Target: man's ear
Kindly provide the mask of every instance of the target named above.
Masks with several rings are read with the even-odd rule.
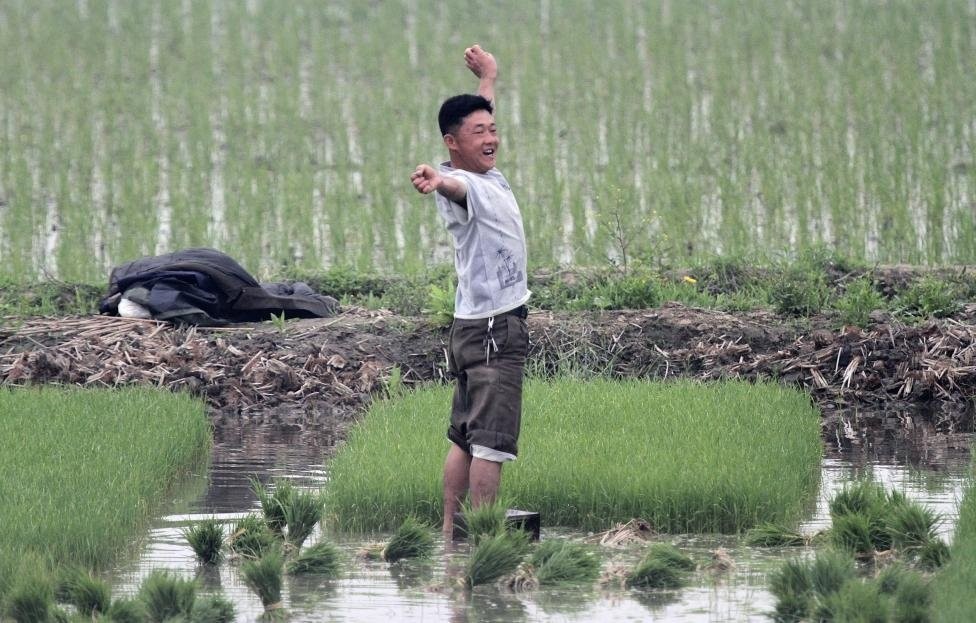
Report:
[[[457,143],[456,139],[452,134],[448,133],[448,134],[443,135],[443,139],[444,143],[449,150],[457,150]]]

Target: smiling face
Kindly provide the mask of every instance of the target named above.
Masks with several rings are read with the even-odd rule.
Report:
[[[452,167],[464,170],[483,174],[495,166],[496,157],[499,141],[493,115],[485,110],[476,110],[465,117],[457,131],[444,135],[444,140],[450,153]]]

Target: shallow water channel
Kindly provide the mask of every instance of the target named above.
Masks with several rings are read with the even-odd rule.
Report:
[[[689,587],[676,591],[642,591],[601,587],[515,592],[482,586],[469,594],[453,589],[450,579],[463,565],[465,551],[446,552],[441,545],[430,562],[392,565],[358,560],[355,553],[366,543],[360,538],[338,540],[346,556],[342,579],[327,581],[286,576],[282,600],[291,621],[542,621],[639,620],[698,621],[765,621],[775,602],[766,589],[766,575],[790,557],[812,553],[808,548],[761,549],[743,546],[736,537],[704,535],[667,535],[659,538],[674,543],[705,568],[717,547],[725,548],[735,564],[732,572],[697,571]],[[138,555],[115,568],[111,579],[116,595],[133,594],[145,576],[155,569],[168,569],[186,576],[200,575],[203,593],[220,592],[236,604],[239,621],[258,621],[263,611],[258,597],[245,586],[236,563],[224,561],[216,568],[202,572],[181,532],[188,524],[214,516],[229,523],[260,508],[250,488],[249,478],[255,476],[264,481],[287,477],[297,486],[320,487],[328,478],[323,466],[327,450],[295,442],[295,438],[263,430],[250,437],[216,441],[209,473],[177,501],[167,514],[156,521]],[[827,503],[833,493],[859,474],[870,473],[887,487],[898,489],[943,515],[940,533],[950,543],[958,504],[970,464],[970,453],[959,445],[876,442],[866,439],[854,444],[827,442],[817,506],[800,530],[811,534],[829,525]],[[621,549],[604,548],[604,568],[617,562],[630,567],[640,558],[641,546]],[[557,536],[581,538],[584,534],[543,529],[542,538]],[[384,541],[389,535],[379,534],[370,541]],[[316,532],[307,543],[319,538]]]

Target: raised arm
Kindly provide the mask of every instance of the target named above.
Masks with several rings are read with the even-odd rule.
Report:
[[[467,188],[464,183],[454,178],[440,175],[436,169],[426,164],[420,164],[411,175],[411,181],[418,192],[426,194],[436,191],[459,205],[466,207],[466,200]]]
[[[497,76],[497,62],[492,54],[482,49],[478,44],[474,45],[466,49],[464,55],[466,65],[479,79],[478,94],[492,102],[495,107],[495,98],[494,87]]]

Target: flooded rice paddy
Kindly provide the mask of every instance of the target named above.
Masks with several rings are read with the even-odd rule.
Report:
[[[737,537],[718,535],[663,535],[658,538],[674,543],[699,563],[699,570],[685,589],[642,591],[600,586],[514,592],[482,586],[467,594],[453,587],[467,555],[462,545],[450,552],[440,543],[430,562],[392,565],[359,560],[355,554],[368,541],[383,541],[390,535],[380,534],[367,537],[335,536],[345,556],[344,572],[338,580],[286,577],[282,601],[291,621],[587,621],[591,620],[766,621],[775,601],[766,588],[766,576],[788,558],[813,552],[807,548],[754,548],[743,545]],[[156,520],[139,555],[117,566],[111,579],[117,594],[132,594],[151,570],[165,568],[188,576],[199,575],[203,592],[219,592],[235,603],[239,621],[257,621],[264,611],[258,598],[245,585],[236,562],[226,562],[203,572],[181,532],[187,525],[212,516],[230,523],[260,509],[248,482],[253,475],[265,481],[283,477],[302,487],[320,487],[329,477],[323,466],[330,449],[299,443],[297,437],[266,431],[217,441],[205,487],[188,488],[197,492],[174,502],[169,514]],[[957,509],[970,465],[969,451],[959,447],[967,444],[933,444],[889,430],[855,444],[827,444],[822,468],[821,491],[800,531],[810,535],[830,525],[827,504],[833,494],[854,478],[869,474],[889,488],[895,488],[941,514],[940,536],[951,542]],[[603,549],[604,568],[615,563],[634,565],[644,548]],[[705,570],[714,549],[726,548],[736,567],[725,574]],[[583,538],[582,533],[544,528],[542,538],[560,537]]]

